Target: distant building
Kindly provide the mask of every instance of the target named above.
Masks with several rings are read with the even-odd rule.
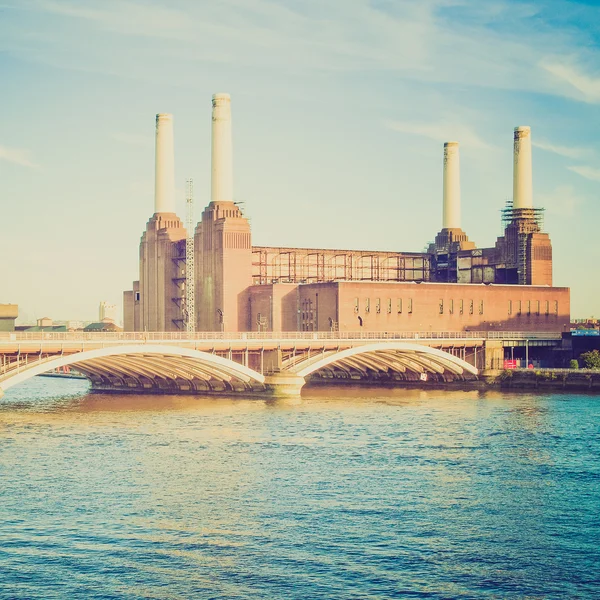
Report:
[[[14,304],[0,304],[0,332],[11,332],[15,330],[15,321],[18,317],[18,305]]]
[[[107,320],[114,322],[116,322],[117,318],[117,305],[111,304],[105,301],[101,301],[99,307],[99,321],[101,322]]]
[[[98,322],[88,324],[83,330],[85,332],[121,332],[122,328],[116,325],[113,321],[109,319],[105,319],[105,320]]]
[[[37,327],[51,327],[54,325],[52,319],[48,317],[43,317],[39,319],[37,319]]]

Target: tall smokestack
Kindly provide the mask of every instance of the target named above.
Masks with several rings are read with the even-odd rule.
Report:
[[[175,213],[175,190],[174,157],[173,116],[170,114],[156,114],[156,123],[155,160],[155,213]]]
[[[232,142],[231,117],[231,106],[230,95],[225,93],[213,94],[212,101],[212,156],[211,201],[215,202],[222,201],[233,201]]]
[[[459,152],[459,146],[458,142],[446,142],[444,145],[443,188],[443,229],[460,229],[460,175]]]
[[[531,129],[527,126],[522,126],[514,128],[514,158],[513,181],[513,209],[533,208],[532,180],[532,161],[531,138]]]

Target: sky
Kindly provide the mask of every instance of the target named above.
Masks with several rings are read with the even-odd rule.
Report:
[[[234,200],[244,202],[252,227],[253,244],[421,252],[441,228],[443,143],[452,139],[461,143],[462,228],[479,247],[492,247],[501,231],[500,211],[512,195],[512,139],[514,126],[529,125],[533,131],[534,205],[545,208],[545,226],[554,246],[554,285],[571,287],[572,317],[600,316],[600,29],[600,1],[530,0],[0,0],[0,303],[19,303],[22,324],[47,315],[56,320],[97,318],[100,300],[122,305],[122,293],[137,277],[139,239],[153,211],[155,113],[174,113],[178,213],[185,220],[185,179],[194,178],[196,215],[209,203],[211,95],[218,91],[231,93],[234,149]]]

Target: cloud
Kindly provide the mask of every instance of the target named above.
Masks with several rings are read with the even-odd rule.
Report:
[[[468,127],[464,125],[450,122],[426,123],[421,123],[394,121],[387,121],[386,126],[391,130],[403,133],[420,136],[439,142],[458,141],[468,147],[477,148],[490,148],[491,146],[487,143]]]
[[[162,7],[122,0],[104,0],[100,2],[89,2],[87,8],[76,2],[66,2],[58,0],[38,0],[34,3],[35,7],[49,13],[67,17],[90,21],[107,30],[125,34],[153,37],[172,37],[189,28],[189,22],[184,12]]]
[[[150,145],[152,142],[152,138],[148,136],[137,134],[133,134],[122,132],[114,132],[110,134],[114,140],[130,145]]]
[[[273,69],[285,69],[285,73],[304,71],[328,71],[397,73],[414,80],[486,88],[514,89],[573,96],[570,85],[559,85],[541,63],[549,57],[571,55],[587,41],[579,30],[561,26],[550,3],[524,3],[505,0],[405,0],[395,3],[384,0],[302,0],[220,0],[216,2],[181,0],[172,3],[125,0],[12,0],[6,25],[0,21],[0,43],[5,49],[28,59],[76,70],[89,70],[142,79],[161,77],[182,81],[192,63]],[[582,19],[592,20],[583,7],[578,11]],[[597,58],[597,52],[588,50],[591,65]],[[104,53],[91,49],[99,47],[111,48]],[[563,16],[568,24],[571,13]]]
[[[9,148],[4,146],[0,146],[0,159],[21,166],[31,168],[37,168],[37,165],[30,160],[28,151],[21,149]]]
[[[549,214],[553,214],[563,217],[568,217],[573,216],[576,212],[578,207],[585,203],[585,198],[578,195],[573,186],[558,186],[554,191],[548,194],[542,194],[537,196],[536,203],[545,207]]]
[[[594,181],[600,181],[600,169],[588,166],[569,166],[568,169],[574,172],[587,179]]]
[[[600,76],[591,75],[583,72],[581,66],[570,65],[563,63],[546,63],[541,66],[556,78],[567,83],[571,87],[579,92],[578,96],[584,101],[590,103],[600,103]]]
[[[589,149],[577,147],[570,147],[558,145],[543,141],[532,141],[532,145],[543,150],[557,154],[564,157],[575,159],[580,158],[591,153]]]

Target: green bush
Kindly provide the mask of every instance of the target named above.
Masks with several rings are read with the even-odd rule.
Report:
[[[572,369],[579,369],[579,364],[577,359],[571,359],[569,364],[569,368]]]
[[[580,359],[583,361],[585,368],[592,369],[600,369],[600,352],[597,350],[593,350],[588,352],[581,354]]]

